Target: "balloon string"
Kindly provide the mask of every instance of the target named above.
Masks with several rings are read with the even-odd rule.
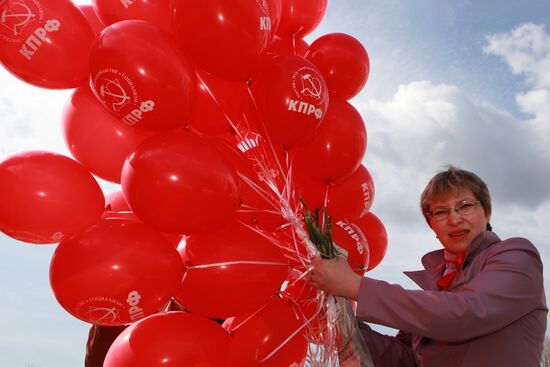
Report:
[[[278,209],[278,207],[269,201],[273,200],[265,190],[264,190],[252,180],[245,175],[239,172],[238,173],[239,177],[249,186],[257,193],[268,202],[276,209]]]
[[[267,307],[268,303],[266,303],[263,305],[258,309],[246,318],[240,323],[236,326],[230,330],[227,331],[231,334],[233,333],[247,322],[256,315],[260,312],[265,308]]]
[[[244,209],[237,209],[237,212],[242,213],[256,213],[260,212],[263,213],[276,214],[280,214],[280,212],[275,210],[270,210],[252,207],[245,204],[243,204],[240,206]]]
[[[244,222],[240,222],[240,223],[258,234],[267,240],[274,245],[280,248],[281,250],[290,252],[294,254],[299,254],[299,250],[297,244],[293,241],[294,248],[285,245],[283,241],[273,236],[268,235],[263,231]],[[306,268],[307,266],[301,257],[297,256],[293,256],[283,253],[283,257],[284,255],[286,259],[299,260]],[[293,237],[295,232],[292,232]],[[293,225],[290,222],[289,225]]]
[[[307,320],[299,327],[270,353],[265,357],[261,359],[258,359],[259,362],[259,363],[263,363],[269,359],[288,343],[303,329],[317,316],[317,313]]]
[[[237,126],[226,112],[217,98],[208,85],[200,75],[199,73],[196,73],[197,78],[208,94],[219,108],[222,113],[231,126],[234,132],[239,135],[239,136],[242,140],[243,138],[237,128]]]
[[[288,264],[286,263],[273,262],[255,261],[231,261],[229,262],[224,262],[207,264],[195,265],[189,265],[188,264],[187,269],[191,270],[192,269],[202,269],[207,268],[224,266],[239,265],[267,265],[284,266],[288,266]]]
[[[277,155],[275,151],[274,146],[269,135],[265,130],[265,128],[263,128],[264,136],[268,143],[268,145],[271,149],[272,156],[274,157],[279,169],[279,172],[284,175],[284,171],[280,163]],[[258,107],[255,99],[250,88],[250,87],[247,88],[248,94],[253,104],[256,111],[258,111]],[[260,120],[262,119],[261,115],[259,113],[260,117],[259,116]],[[246,117],[245,115],[245,119],[246,121]],[[285,179],[286,181],[286,176]]]
[[[263,231],[247,223],[243,222],[240,221],[241,224],[258,234],[271,243],[275,245],[284,249],[287,249],[287,247],[283,246],[281,241],[280,241],[276,238],[273,236],[268,235]]]

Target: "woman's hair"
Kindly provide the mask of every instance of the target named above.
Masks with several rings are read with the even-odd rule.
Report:
[[[460,169],[449,164],[446,170],[438,173],[430,180],[421,195],[420,200],[420,205],[422,213],[429,224],[429,218],[428,216],[430,211],[429,204],[432,200],[443,199],[451,195],[456,195],[461,189],[467,189],[471,191],[476,199],[480,202],[486,215],[491,215],[491,200],[488,188],[484,181],[472,172]],[[491,230],[490,224],[487,224],[487,230]]]

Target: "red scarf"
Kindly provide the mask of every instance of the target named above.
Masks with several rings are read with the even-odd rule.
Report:
[[[457,273],[461,268],[464,261],[464,253],[462,252],[455,254],[449,252],[445,250],[444,257],[445,255],[445,260],[437,267],[436,267],[435,271],[439,271],[445,265],[445,269],[443,275],[437,282],[438,287],[442,290],[446,291],[455,277]]]

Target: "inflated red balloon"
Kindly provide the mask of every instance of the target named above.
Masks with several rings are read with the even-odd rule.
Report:
[[[290,37],[294,36],[302,38],[312,32],[319,24],[325,15],[327,6],[327,0],[282,0],[282,10],[281,19],[277,30],[277,34],[283,37]]]
[[[154,25],[143,21],[127,20],[113,24],[105,29],[92,49],[90,60],[91,85],[95,95],[112,114],[128,125],[150,130],[162,131],[173,130],[185,126],[195,95],[196,82],[194,68],[178,50],[176,45],[165,31]]]
[[[169,32],[172,32],[171,21],[171,15],[170,0],[122,0],[118,1],[106,0],[93,0],[94,7],[96,7],[101,18],[106,25],[110,25],[119,21],[126,20],[143,20],[154,24]]]
[[[354,223],[346,220],[334,218],[332,224],[332,234],[335,245],[338,246],[338,250],[347,260],[351,267],[357,274],[362,275],[364,274],[369,262],[369,249],[367,240],[361,229]]]
[[[126,199],[132,209],[141,220],[163,232],[179,234],[192,234],[209,231],[222,225],[230,220],[239,204],[239,197],[236,172],[229,162],[215,148],[208,146],[207,140],[184,132],[157,134],[146,140],[127,158],[122,171],[122,188]]]
[[[287,56],[276,59],[262,68],[252,83],[252,91],[256,105],[269,136],[274,143],[279,144],[287,148],[296,147],[310,140],[323,119],[328,106],[329,99],[326,85],[321,75],[314,65],[302,57],[296,56]]]
[[[188,236],[185,245],[180,248],[183,260],[189,267],[185,275],[181,289],[176,298],[181,305],[192,312],[214,318],[224,318],[254,311],[269,300],[270,296],[277,293],[286,277],[288,269],[287,262],[276,246],[261,234],[238,222],[234,221],[217,231],[207,234]]]
[[[238,125],[242,118],[245,96],[248,92],[245,82],[234,82],[221,79],[204,72],[197,72],[198,76],[197,81],[197,96],[189,119],[189,123],[193,128],[202,133],[210,135],[219,135],[235,131],[234,127]]]
[[[360,165],[358,169],[349,177],[329,187],[328,204],[328,212],[334,218],[344,218],[353,221],[366,215],[370,209],[373,203],[375,192],[375,187],[371,176],[368,170],[364,165]]]
[[[227,366],[228,343],[229,339],[228,335],[220,325],[215,322],[187,312],[169,312],[150,316],[132,325],[121,333],[114,342],[107,353],[103,366],[108,367],[176,367],[187,366],[200,367]]]
[[[0,30],[0,61],[6,69],[22,80],[39,87],[60,89],[73,88],[85,82],[88,76],[88,59],[91,47],[95,37],[90,25],[81,11],[69,0],[58,0],[38,1],[4,1],[0,2],[1,25]]]
[[[131,220],[112,218],[106,218],[84,231],[63,240],[57,247],[50,264],[50,283],[56,298],[63,308],[76,317],[87,322],[102,325],[122,325],[136,321],[161,309],[175,292],[183,274],[183,264],[176,250],[165,238],[145,225]]]
[[[269,16],[271,21],[271,30],[272,38],[276,33],[278,26],[279,25],[282,13],[282,1],[284,0],[264,0],[267,4],[269,12]]]
[[[93,94],[88,86],[84,85],[74,91],[64,110],[63,117],[63,132],[66,145],[74,158],[86,167],[94,174],[108,181],[120,183],[122,167],[126,158],[136,147],[139,143],[151,136],[152,132],[142,131],[123,124],[102,107]]]
[[[317,208],[321,209],[326,206],[325,199],[327,195],[328,189],[327,185],[312,178],[300,169],[293,169],[292,183],[297,197],[302,198],[309,209],[313,211]],[[328,214],[333,215],[330,211]]]
[[[270,148],[262,137],[253,133],[243,136],[235,136],[223,142],[218,141],[214,142],[215,147],[231,161],[238,174],[239,178],[240,205],[237,211],[237,217],[240,221],[261,229],[268,232],[272,232],[287,222],[281,214],[280,198],[268,185],[262,174],[264,169],[270,172],[280,186],[284,185],[284,179],[283,172],[287,172],[285,152],[274,147],[277,157],[275,158]]]
[[[17,154],[9,157],[0,164],[0,208],[0,230],[13,238],[30,243],[57,243],[63,238],[86,228],[98,220],[103,212],[104,204],[104,196],[99,186],[93,177],[83,166],[71,159],[59,154],[41,151],[32,151]]]
[[[369,249],[370,257],[367,271],[374,269],[382,260],[386,253],[388,241],[386,229],[385,229],[384,225],[376,215],[369,211],[364,217],[355,220],[354,222],[361,230],[367,239]]]
[[[368,170],[364,165],[360,165],[359,168],[348,177],[332,185],[327,185],[315,180],[299,170],[295,170],[293,178],[294,185],[297,195],[302,197],[310,209],[321,208],[325,205],[327,206],[328,214],[334,218],[340,218],[352,221],[365,215],[370,209],[374,201],[375,189],[373,180]],[[325,204],[325,196],[328,197]]]
[[[271,54],[274,56],[287,56],[291,55],[304,57],[309,47],[306,41],[300,38],[290,37],[282,38],[278,36],[275,36],[265,52]]]
[[[289,275],[287,288],[282,293],[283,299],[290,299],[299,309],[299,314],[307,323],[307,327],[304,328],[302,334],[310,341],[318,344],[322,343],[323,336],[327,335],[327,331],[326,309],[323,308],[319,310],[318,300],[317,298],[319,291],[312,286],[305,276],[299,271],[291,271]]]
[[[106,26],[106,25],[100,18],[94,6],[84,4],[79,6],[80,10],[82,11],[93,30],[96,37],[97,38],[101,32]]]
[[[269,367],[290,366],[302,366],[306,357],[308,346],[307,341],[299,331],[293,337],[286,341],[290,337],[303,326],[304,321],[291,301],[274,296],[271,301],[252,315],[242,315],[225,321],[223,327],[232,333],[229,344],[229,356],[228,365],[244,367],[261,366]]]
[[[125,199],[121,190],[118,190],[106,195],[105,201],[106,209],[103,218],[123,218],[136,221],[142,223],[142,221],[132,212],[130,207],[127,203]],[[160,232],[176,249],[182,239],[182,236],[174,234]]]
[[[204,0],[200,1],[192,0],[173,0],[174,13],[173,24],[175,33],[179,39],[182,50],[189,54],[198,66],[206,71],[223,78],[231,80],[248,80],[256,70],[262,53],[266,48],[271,37],[271,23],[267,5],[264,0],[253,1],[247,0]]]
[[[121,190],[116,190],[106,195],[105,200],[106,210],[114,212],[122,212],[131,211],[130,207],[127,203],[125,199]]]
[[[348,100],[358,94],[367,82],[370,68],[370,63],[368,55],[362,44],[356,39],[348,34],[338,33],[332,33],[323,36],[314,41],[310,46],[305,57],[312,62],[318,67],[326,81],[328,89],[339,97]]]
[[[296,149],[294,160],[297,166],[312,177],[321,182],[328,183],[336,182],[345,178],[352,174],[360,165],[366,150],[367,142],[367,132],[362,118],[358,111],[349,103],[332,95],[327,113],[323,122],[312,141]]]

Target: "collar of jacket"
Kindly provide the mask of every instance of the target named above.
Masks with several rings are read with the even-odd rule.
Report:
[[[440,249],[425,254],[422,258],[422,263],[424,267],[424,270],[414,271],[407,271],[403,273],[416,283],[421,289],[438,291],[437,280],[442,276],[443,268],[436,272],[433,272],[435,268],[444,261],[444,250]],[[495,243],[500,242],[500,238],[494,233],[490,231],[484,231],[473,239],[462,267],[463,268],[472,262],[473,258],[481,252]],[[463,272],[459,271],[448,289],[451,290],[457,287],[465,282],[465,278]]]

